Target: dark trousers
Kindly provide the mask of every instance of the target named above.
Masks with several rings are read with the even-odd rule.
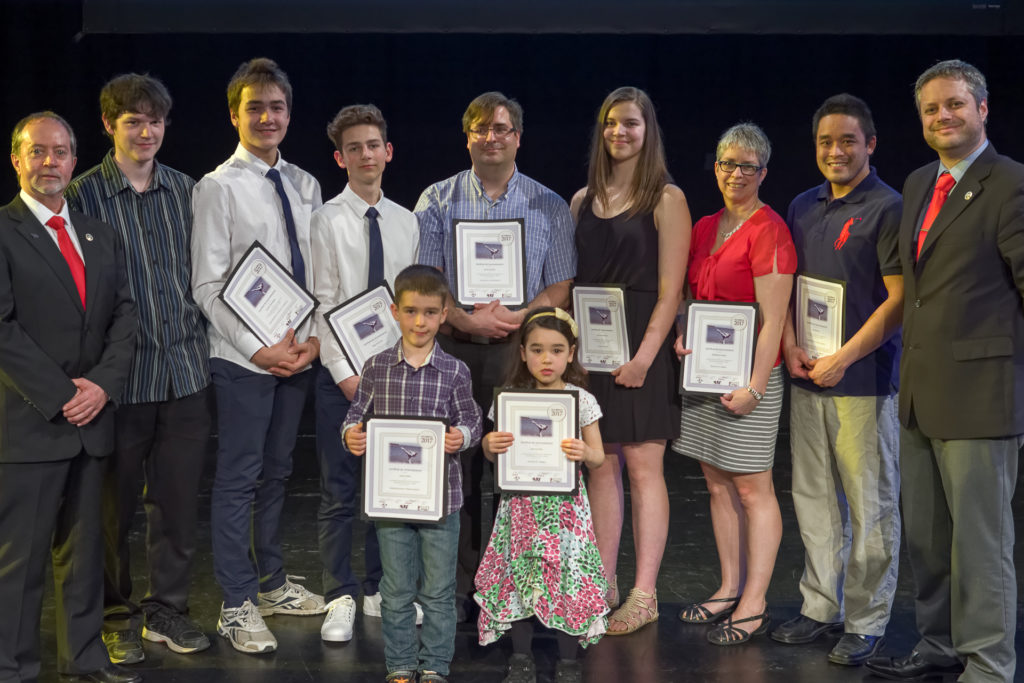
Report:
[[[115,415],[116,440],[114,456],[108,458],[103,487],[103,511],[105,553],[104,630],[111,631],[129,629],[140,631],[144,615],[166,607],[180,613],[187,613],[191,564],[195,552],[199,489],[207,454],[211,420],[210,392],[206,388],[189,396],[165,401],[121,405]],[[146,545],[148,588],[139,605],[132,601],[129,538],[141,491],[147,522]]]
[[[463,452],[459,458],[462,469],[464,503],[460,511],[460,531],[458,555],[456,592],[460,596],[468,596],[473,590],[473,581],[480,560],[482,548],[486,547],[492,527],[496,497],[493,493],[493,469],[483,455],[482,448],[478,446],[470,451]],[[466,363],[471,375],[474,399],[481,408],[483,415],[483,435],[493,430],[493,422],[486,417],[492,402],[494,389],[503,386],[512,353],[518,349],[512,342],[487,345],[458,340],[446,335],[438,335],[437,339],[445,351]]]
[[[57,669],[62,673],[88,673],[109,665],[108,655],[100,636],[103,612],[102,596],[103,572],[100,496],[103,467],[102,460],[82,452],[72,460],[38,463],[0,463],[0,636],[0,682],[37,680],[40,669],[40,621],[47,561],[52,559],[56,598]]]
[[[292,468],[292,456],[299,423],[313,373],[306,370],[286,379],[251,371],[228,361],[215,358],[210,361],[218,412],[218,441],[217,462],[211,499],[211,522],[215,577],[222,589],[226,609],[239,607],[248,599],[257,604],[257,592],[270,592],[284,584],[285,578],[279,532],[279,522],[285,496],[285,487]]]
[[[357,598],[361,587],[366,596],[377,593],[382,571],[378,541],[374,524],[367,521],[364,545],[365,570],[362,584],[357,580],[351,566],[353,527],[357,511],[357,500],[361,487],[361,459],[351,454],[341,440],[340,431],[351,403],[332,379],[329,370],[316,363],[316,439],[319,464],[321,497],[318,512],[318,536],[320,553],[323,566],[323,590],[326,603],[346,594]]]

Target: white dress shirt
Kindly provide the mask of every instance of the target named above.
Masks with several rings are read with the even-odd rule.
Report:
[[[370,205],[362,199],[347,185],[342,193],[330,200],[314,213],[311,224],[315,294],[320,303],[316,316],[321,347],[321,361],[337,384],[362,370],[352,367],[323,316],[340,304],[366,290],[369,266],[369,221],[365,214]],[[376,204],[383,248],[384,277],[393,289],[395,277],[404,268],[417,262],[419,231],[414,213],[383,197],[383,193]]]
[[[59,213],[55,213],[21,189],[19,194],[28,209],[44,227],[45,231],[59,249],[59,243],[57,231],[46,224],[54,215],[62,217],[65,223],[65,229],[68,234],[72,244],[84,262],[84,255],[75,229],[70,219],[68,204],[65,200]]]
[[[239,145],[230,158],[200,180],[193,189],[192,276],[192,295],[209,322],[208,331],[211,357],[227,360],[254,372],[267,373],[249,360],[264,345],[218,297],[232,270],[256,239],[287,268],[291,262],[291,251],[281,203],[272,181],[264,176],[271,167]],[[279,171],[291,205],[299,247],[306,265],[308,289],[312,290],[311,274],[310,217],[322,204],[320,186],[313,176],[286,161],[279,155],[274,167]],[[312,317],[296,330],[295,341],[303,341],[315,333]]]

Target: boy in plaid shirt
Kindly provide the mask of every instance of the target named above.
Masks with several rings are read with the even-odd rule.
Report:
[[[364,366],[359,386],[343,427],[343,437],[349,450],[358,457],[366,453],[366,437],[362,421],[370,409],[379,414],[448,419],[450,424],[445,439],[445,451],[448,455],[448,504],[445,516],[437,523],[376,522],[383,572],[380,588],[388,683],[413,683],[419,671],[419,683],[446,683],[453,654],[456,624],[455,575],[459,530],[459,510],[463,504],[459,452],[477,445],[481,436],[481,410],[473,400],[469,371],[465,364],[444,352],[434,339],[447,314],[448,287],[443,275],[431,266],[415,265],[404,269],[395,279],[396,302],[391,308],[403,336],[395,346],[369,359]],[[424,616],[418,652],[416,638],[416,614],[413,603],[418,597]]]

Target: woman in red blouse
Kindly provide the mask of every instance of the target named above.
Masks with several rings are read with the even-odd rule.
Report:
[[[693,230],[688,274],[689,298],[759,303],[760,328],[749,386],[721,395],[685,395],[679,436],[671,448],[700,461],[710,494],[712,523],[721,566],[722,584],[707,600],[684,607],[679,618],[688,623],[712,623],[728,618],[707,635],[712,644],[735,645],[767,631],[770,618],[765,599],[781,537],[781,518],[771,476],[783,390],[780,360],[780,342],[796,264],[795,248],[784,220],[758,198],[758,190],[767,173],[770,144],[760,127],[746,122],[732,127],[719,140],[714,173],[725,204],[722,210],[697,222]],[[678,354],[685,354],[680,336],[675,346]]]

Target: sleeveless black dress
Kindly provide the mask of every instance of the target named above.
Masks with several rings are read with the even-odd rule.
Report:
[[[631,358],[637,352],[658,297],[658,235],[652,214],[628,216],[624,213],[608,219],[597,218],[588,206],[581,210],[575,234],[578,262],[576,281],[581,284],[616,284],[625,286],[625,306]],[[680,368],[672,349],[676,334],[672,328],[648,370],[643,387],[632,389],[617,385],[610,374],[592,373],[588,376],[589,391],[596,397],[604,415],[600,422],[601,437],[607,443],[626,443],[675,438],[679,435],[680,398],[677,389]],[[686,263],[679,263],[678,268],[685,268]]]

